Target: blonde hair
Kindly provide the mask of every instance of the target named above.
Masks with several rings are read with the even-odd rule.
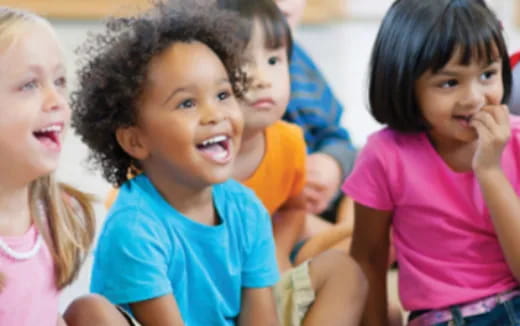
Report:
[[[45,239],[54,259],[56,285],[60,289],[71,283],[77,275],[80,267],[86,256],[92,244],[95,232],[95,218],[91,203],[91,197],[67,185],[57,182],[52,174],[37,179],[29,185],[29,202],[32,216],[36,226]],[[7,46],[30,25],[44,25],[50,28],[50,24],[44,19],[32,13],[21,10],[5,7],[0,7],[0,43],[2,47]]]

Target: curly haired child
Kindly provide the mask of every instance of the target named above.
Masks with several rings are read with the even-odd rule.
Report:
[[[243,120],[237,100],[245,86],[238,55],[245,45],[232,32],[241,24],[236,16],[187,0],[158,5],[149,12],[132,18],[109,20],[106,32],[91,38],[84,47],[88,60],[80,72],[80,90],[73,96],[73,126],[91,150],[91,160],[101,168],[106,179],[120,188],[118,196],[107,217],[96,252],[92,275],[91,289],[122,307],[131,323],[147,325],[278,325],[271,287],[279,278],[269,216],[251,190],[229,179],[242,134]],[[143,172],[131,180],[127,178],[131,170]]]

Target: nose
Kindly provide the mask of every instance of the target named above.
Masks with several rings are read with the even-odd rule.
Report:
[[[47,112],[60,110],[68,107],[67,100],[65,92],[54,85],[50,85],[44,89],[44,97],[43,110]]]
[[[255,89],[261,89],[270,88],[271,86],[271,82],[268,77],[268,75],[265,68],[258,65],[256,65],[248,72],[250,80],[250,87],[254,88]]]
[[[214,103],[205,103],[203,106],[199,107],[200,112],[201,116],[201,123],[205,125],[210,124],[217,124],[224,119],[225,119],[225,114],[224,110]]]
[[[485,99],[486,97],[485,92],[485,88],[477,82],[475,82],[468,85],[464,90],[463,96],[460,101],[461,106],[472,108],[478,108],[482,107],[485,103]]]

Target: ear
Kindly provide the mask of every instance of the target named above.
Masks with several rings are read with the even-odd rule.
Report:
[[[116,130],[116,138],[119,144],[125,152],[134,158],[138,160],[144,160],[149,157],[149,151],[140,132],[138,128],[134,126],[129,127],[121,127]]]

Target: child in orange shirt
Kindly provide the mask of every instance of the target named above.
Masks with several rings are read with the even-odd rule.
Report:
[[[290,96],[289,57],[292,50],[292,40],[290,30],[283,15],[272,0],[217,0],[219,7],[237,12],[250,23],[249,29],[243,31],[243,38],[250,40],[245,52],[243,69],[249,80],[248,88],[241,103],[245,122],[241,148],[236,159],[234,177],[255,191],[272,216],[273,230],[279,267],[283,274],[282,279],[275,287],[278,311],[282,325],[315,325],[319,322],[328,325],[358,325],[359,314],[364,304],[365,292],[365,279],[352,259],[339,251],[329,251],[294,267],[289,258],[291,252],[301,237],[306,214],[304,192],[306,170],[305,166],[306,150],[302,130],[297,126],[280,120],[287,106]]]

